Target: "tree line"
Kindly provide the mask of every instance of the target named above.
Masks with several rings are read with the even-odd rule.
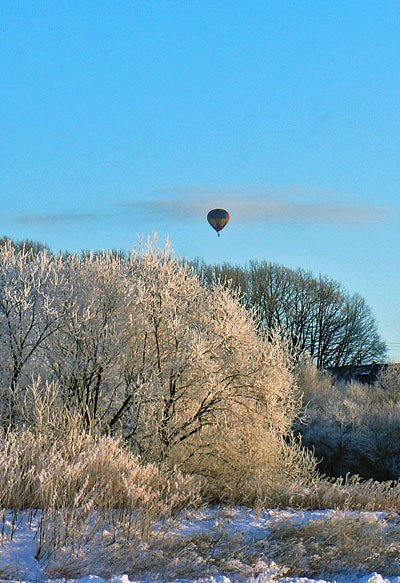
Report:
[[[228,263],[210,265],[201,260],[190,262],[205,284],[210,285],[216,281],[221,281],[225,286],[239,289],[245,307],[256,310],[262,326],[266,333],[277,328],[287,337],[295,353],[299,356],[305,353],[309,355],[318,368],[333,369],[339,367],[383,361],[386,356],[386,347],[378,332],[376,321],[364,298],[358,293],[350,294],[336,280],[322,276],[315,277],[311,272],[302,269],[291,269],[278,264],[265,261],[250,261],[247,266],[232,265]]]
[[[300,357],[306,353],[318,368],[333,370],[340,367],[381,362],[386,359],[387,349],[378,332],[376,320],[365,300],[359,293],[349,294],[337,280],[321,275],[317,277],[309,271],[300,268],[292,269],[278,264],[265,261],[251,261],[245,266],[227,263],[219,264],[208,264],[200,259],[187,262],[204,284],[209,287],[218,281],[225,287],[237,289],[246,308],[256,311],[259,324],[267,335],[274,329],[285,335],[291,346],[294,354]],[[0,247],[10,243],[16,251],[23,250],[35,254],[45,251],[51,255],[50,249],[39,242],[28,240],[16,242],[4,236],[0,241]],[[111,251],[113,257],[126,258],[123,251]]]

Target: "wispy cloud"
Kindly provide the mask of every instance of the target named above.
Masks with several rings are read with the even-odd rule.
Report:
[[[340,200],[338,194],[330,190],[307,189],[296,186],[285,188],[286,189],[241,186],[228,188],[214,188],[198,186],[190,186],[165,189],[148,193],[145,200],[126,201],[122,203],[125,209],[146,218],[151,217],[158,220],[188,221],[203,218],[210,208],[226,208],[235,222],[242,223],[282,223],[349,224],[370,224],[383,222],[389,220],[390,212],[388,208],[376,205],[351,203]]]
[[[94,213],[61,212],[63,213],[28,213],[20,215],[15,218],[15,223],[20,225],[39,226],[49,226],[68,223],[85,222],[91,222],[99,219],[101,215]]]
[[[306,188],[296,185],[281,188],[256,185],[243,185],[224,187],[194,185],[171,187],[153,190],[131,200],[126,200],[108,207],[108,211],[95,209],[90,212],[80,212],[76,211],[24,213],[13,218],[16,225],[51,228],[60,225],[93,223],[103,219],[121,221],[125,217],[136,218],[144,222],[187,223],[203,220],[209,210],[213,208],[226,208],[230,213],[232,222],[244,224],[303,224],[364,225],[388,221],[391,215],[391,209],[383,206],[357,203],[351,195],[344,195],[328,189]]]

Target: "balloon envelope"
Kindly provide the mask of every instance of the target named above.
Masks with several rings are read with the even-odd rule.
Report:
[[[207,219],[210,225],[217,231],[218,235],[221,230],[225,227],[228,222],[230,217],[228,212],[224,209],[212,209],[207,215]]]

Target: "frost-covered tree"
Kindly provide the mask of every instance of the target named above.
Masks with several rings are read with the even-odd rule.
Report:
[[[46,360],[51,377],[62,387],[64,401],[67,408],[76,410],[85,417],[87,426],[97,425],[112,431],[131,405],[131,393],[134,389],[135,381],[130,374],[130,341],[133,331],[130,320],[129,306],[131,301],[128,293],[127,278],[127,266],[121,259],[108,253],[90,254],[83,257],[72,255],[65,257],[62,262],[63,275],[70,291],[70,306],[63,326],[59,328],[47,345]]]
[[[33,254],[39,253],[45,251],[49,254],[51,254],[50,248],[47,245],[40,242],[29,239],[18,240],[14,240],[6,236],[2,236],[4,237],[0,237],[0,248],[8,246],[14,247],[16,251],[23,251],[28,253]]]
[[[4,395],[2,412],[13,425],[15,415],[14,404],[17,387],[25,382],[30,372],[34,371],[41,372],[45,344],[54,333],[62,326],[68,292],[60,272],[61,260],[51,257],[46,251],[36,252],[24,247],[18,249],[10,242],[5,242],[0,251],[0,381]]]

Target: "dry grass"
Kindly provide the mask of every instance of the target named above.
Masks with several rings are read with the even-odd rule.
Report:
[[[18,578],[18,572],[15,567],[9,564],[5,565],[0,568],[0,580],[6,580],[4,581],[10,580],[14,580],[17,576]]]
[[[198,532],[184,533],[173,523],[155,532],[146,540],[127,541],[120,539],[108,546],[107,541],[78,558],[61,552],[55,554],[47,564],[46,575],[53,578],[70,576],[75,573],[90,573],[109,578],[113,572],[125,572],[132,579],[158,578],[161,572],[164,580],[209,578],[223,574],[235,581],[259,577],[263,582],[284,575],[316,577],[343,574],[365,574],[375,570],[385,576],[398,574],[400,569],[400,521],[397,515],[378,515],[370,513],[336,513],[328,516],[312,517],[305,522],[295,516],[281,518],[275,515],[260,521],[254,516],[257,524],[255,530],[241,528],[239,519],[235,526],[235,514],[225,510],[214,512],[206,530],[199,525]]]
[[[122,508],[129,510],[140,508],[154,508],[156,514],[170,509],[168,513],[173,512],[197,499],[198,491],[195,486],[195,480],[178,473],[165,473],[153,464],[141,465],[137,457],[124,447],[119,439],[108,437],[97,438],[81,432],[79,426],[61,440],[49,441],[48,436],[38,435],[29,430],[18,432],[11,432],[3,436],[0,442],[0,472],[2,476],[2,488],[0,494],[0,506],[13,510],[36,508],[40,509],[90,506],[94,509],[103,508]]]
[[[205,517],[207,528],[201,528],[199,517],[199,531],[189,534],[180,529],[176,522],[167,523],[164,528],[155,530],[146,541],[141,540],[129,541],[119,538],[110,546],[105,538],[102,545],[91,549],[79,558],[63,552],[58,552],[52,556],[46,567],[46,576],[53,578],[61,578],[76,573],[91,573],[105,578],[111,577],[112,573],[127,573],[131,580],[159,579],[161,573],[163,580],[194,580],[214,577],[222,573],[235,580],[240,580],[271,571],[283,573],[284,569],[270,569],[270,561],[261,559],[264,554],[243,531],[229,532],[229,526],[232,520],[232,513],[223,509]]]
[[[17,521],[18,511],[41,508],[38,556],[49,553],[51,549],[66,546],[76,554],[82,546],[92,544],[105,527],[113,532],[122,531],[127,540],[135,535],[146,536],[154,522],[163,517],[171,516],[182,508],[198,504],[200,500],[200,485],[194,477],[185,477],[178,471],[165,471],[151,464],[144,465],[117,439],[109,437],[97,437],[83,432],[79,423],[72,423],[61,437],[48,432],[44,434],[29,430],[4,433],[0,439],[0,474],[2,478],[2,487],[0,491],[0,508],[12,510]]]
[[[357,515],[335,515],[323,520],[314,520],[301,525],[292,520],[277,521],[271,524],[271,533],[269,541],[269,556],[289,569],[289,574],[300,576],[316,576],[349,572],[367,573],[375,570],[386,576],[398,574],[400,569],[400,522],[398,516],[387,517],[364,513]]]
[[[282,486],[276,491],[275,506],[280,508],[315,509],[328,509],[382,511],[396,512],[400,511],[400,482],[379,482],[371,480],[363,481],[357,476],[348,476],[344,478],[332,479],[318,478],[308,482],[294,482]]]

